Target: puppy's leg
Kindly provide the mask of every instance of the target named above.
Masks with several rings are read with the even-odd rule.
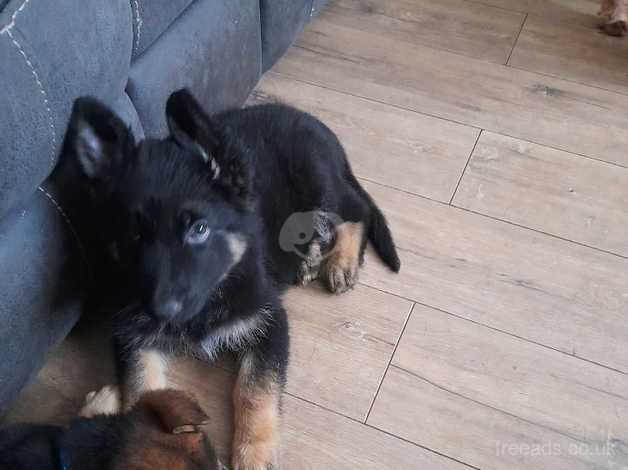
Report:
[[[307,258],[300,262],[297,272],[298,284],[305,285],[315,280],[319,277],[321,265],[324,259],[325,254],[324,251],[324,245],[321,240],[315,239],[309,244]]]
[[[327,285],[330,291],[336,293],[342,293],[352,288],[357,281],[359,265],[365,237],[363,222],[345,222],[338,225],[336,229],[335,244],[328,257],[325,264],[324,272]]]
[[[628,28],[628,4],[627,0],[602,0],[598,17],[600,21],[600,26],[608,35],[620,37],[626,35]]]
[[[125,410],[130,409],[137,401],[143,392],[151,390],[157,390],[167,388],[167,376],[168,360],[166,355],[162,352],[156,349],[140,349],[129,354],[124,360],[121,372],[122,403]]]
[[[235,416],[235,428],[233,441],[232,464],[233,470],[275,470],[279,468],[278,457],[280,417],[280,398],[284,383],[288,352],[288,336],[285,312],[281,311],[282,318],[256,348],[245,353],[242,358],[233,396]]]
[[[117,386],[107,385],[97,392],[95,391],[89,392],[86,397],[84,405],[79,414],[80,416],[89,418],[101,414],[115,414],[121,412],[121,399],[119,390]]]

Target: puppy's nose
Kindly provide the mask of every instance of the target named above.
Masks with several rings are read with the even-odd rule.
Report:
[[[183,307],[182,302],[174,298],[171,298],[164,303],[161,309],[161,316],[168,318],[173,318],[181,312]]]

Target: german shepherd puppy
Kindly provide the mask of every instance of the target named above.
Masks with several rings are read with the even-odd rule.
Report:
[[[87,97],[76,101],[65,143],[65,153],[78,165],[79,181],[95,227],[117,261],[126,291],[126,307],[114,319],[114,335],[124,404],[129,407],[143,391],[166,387],[166,370],[171,354],[185,354],[212,361],[222,351],[234,353],[240,363],[234,394],[235,424],[232,459],[233,469],[248,470],[276,468],[280,398],[285,380],[289,344],[288,323],[279,295],[286,286],[322,278],[332,292],[342,292],[353,287],[368,238],[386,264],[396,273],[400,265],[385,218],[353,175],[343,149],[335,135],[316,118],[286,106],[264,105],[225,112],[210,118],[188,91],[173,92],[165,108],[170,135],[163,140],[147,139],[136,145],[127,127],[103,105]]]
[[[160,469],[181,470],[218,470],[224,468],[220,463],[206,435],[200,427],[208,423],[208,418],[200,407],[183,392],[172,390],[151,391],[144,393],[130,411],[121,413],[117,388],[105,387],[97,393],[91,392],[88,396],[79,417],[74,419],[67,428],[47,425],[23,424],[14,424],[0,431],[0,468],[10,470],[152,470]]]

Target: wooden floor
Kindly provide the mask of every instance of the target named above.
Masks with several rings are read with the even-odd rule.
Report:
[[[602,36],[595,29],[596,1],[581,0],[333,0],[257,87],[250,101],[282,100],[314,113],[339,134],[356,172],[388,217],[402,260],[402,273],[392,276],[370,252],[356,290],[336,298],[316,287],[294,290],[287,295],[293,346],[283,417],[283,460],[285,469],[628,469],[628,41]],[[85,393],[112,380],[110,359],[97,337],[101,329],[83,321],[18,401],[9,419],[64,422],[77,410]],[[229,446],[232,366],[224,362],[208,373],[196,363],[181,363],[171,381],[193,391],[213,417],[210,433],[223,451]]]

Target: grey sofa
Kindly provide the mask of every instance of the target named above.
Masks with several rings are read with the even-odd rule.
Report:
[[[313,13],[321,9],[322,0],[0,0],[0,417],[5,413],[22,386],[35,374],[51,350],[62,340],[78,319],[84,304],[89,268],[85,255],[86,246],[64,201],[72,181],[56,181],[53,175],[73,100],[80,95],[92,95],[111,105],[129,124],[137,137],[162,135],[166,129],[163,113],[166,97],[175,89],[188,86],[211,112],[242,104],[262,73],[278,59]]]

